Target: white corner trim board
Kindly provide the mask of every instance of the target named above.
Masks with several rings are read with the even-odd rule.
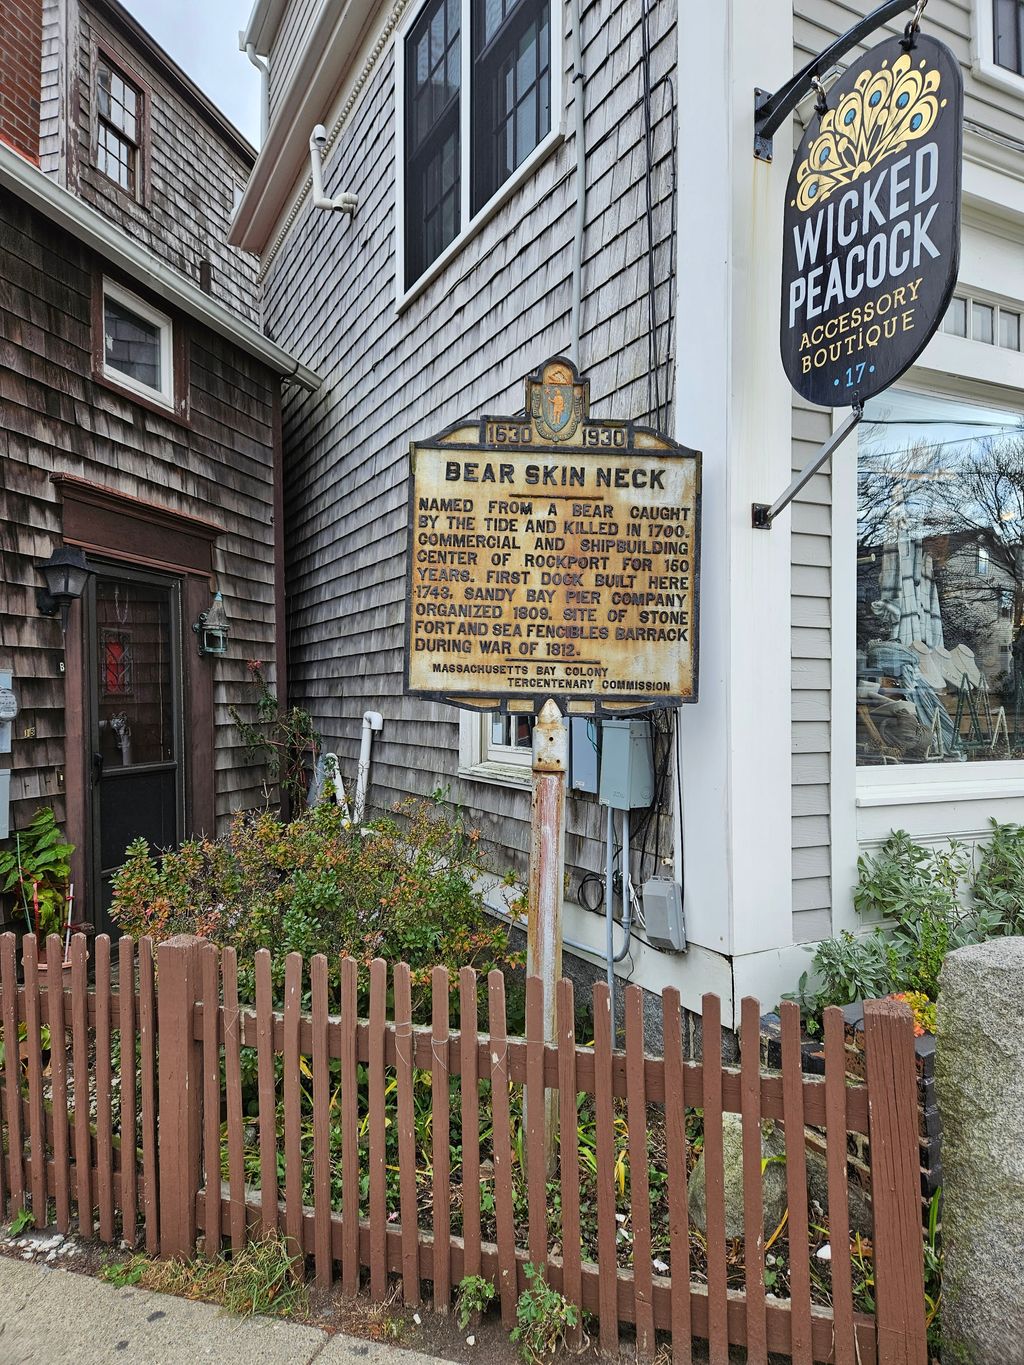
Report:
[[[203,291],[89,205],[56,183],[7,146],[0,142],[0,185],[75,237],[134,280],[156,292],[164,301],[189,315],[281,375],[290,377],[312,392],[320,387],[321,380],[314,372]]]

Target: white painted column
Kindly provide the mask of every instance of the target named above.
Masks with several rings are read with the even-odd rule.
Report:
[[[792,943],[791,855],[790,516],[785,512],[770,532],[751,529],[751,502],[773,502],[791,478],[791,401],[778,344],[783,203],[790,162],[791,123],[777,135],[775,163],[756,162],[752,154],[754,86],[774,89],[793,73],[792,0],[715,0],[714,4],[679,6],[679,73],[677,439],[704,452],[700,702],[682,711],[683,819],[687,933],[690,941],[732,956],[781,949]]]

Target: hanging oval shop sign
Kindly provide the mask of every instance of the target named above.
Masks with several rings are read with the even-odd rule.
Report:
[[[814,116],[800,144],[788,182],[784,231],[781,338],[782,360],[794,390],[814,404],[836,408],[864,401],[892,384],[917,358],[942,320],[957,278],[959,260],[963,91],[960,67],[948,47],[923,34],[910,49],[892,38],[877,46],[847,70],[828,92],[828,111]]]

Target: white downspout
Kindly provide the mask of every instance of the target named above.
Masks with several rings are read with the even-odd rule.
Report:
[[[269,125],[269,61],[262,58],[257,54],[255,44],[251,42],[244,42],[244,51],[250,62],[257,68],[261,76],[261,90],[260,113],[261,147],[265,144]],[[244,34],[239,36],[244,39]]]
[[[370,757],[373,733],[382,729],[384,720],[379,712],[367,711],[363,714],[360,750],[357,773],[357,781],[353,812],[353,824],[358,827],[363,820],[370,775]]]

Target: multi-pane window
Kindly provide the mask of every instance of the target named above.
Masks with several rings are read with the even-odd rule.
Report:
[[[958,295],[951,300],[941,328],[948,334],[1019,352],[1021,348],[1021,312],[1019,307],[993,303]]]
[[[551,130],[552,41],[549,0],[428,0],[404,40],[404,285],[409,288],[481,210]],[[468,37],[469,84],[462,78]]]
[[[406,41],[406,260],[408,280],[415,280],[457,235],[460,225],[461,156],[460,152],[461,0],[430,0]]]
[[[170,319],[129,292],[109,281],[103,281],[103,335],[102,358],[104,376],[144,396],[169,406],[173,404],[172,328]]]
[[[549,3],[526,0],[475,0],[473,87],[473,137],[474,155],[472,212],[480,210],[547,133],[551,122]]]
[[[495,713],[488,718],[489,729],[487,748],[487,758],[491,761],[529,765],[532,761],[532,738],[535,721],[533,714],[514,714],[504,715]]]
[[[1024,0],[994,0],[994,55],[996,64],[1024,76]]]
[[[96,63],[96,164],[99,170],[131,195],[137,196],[140,188],[140,165],[142,134],[142,92],[104,56],[100,54]]]

